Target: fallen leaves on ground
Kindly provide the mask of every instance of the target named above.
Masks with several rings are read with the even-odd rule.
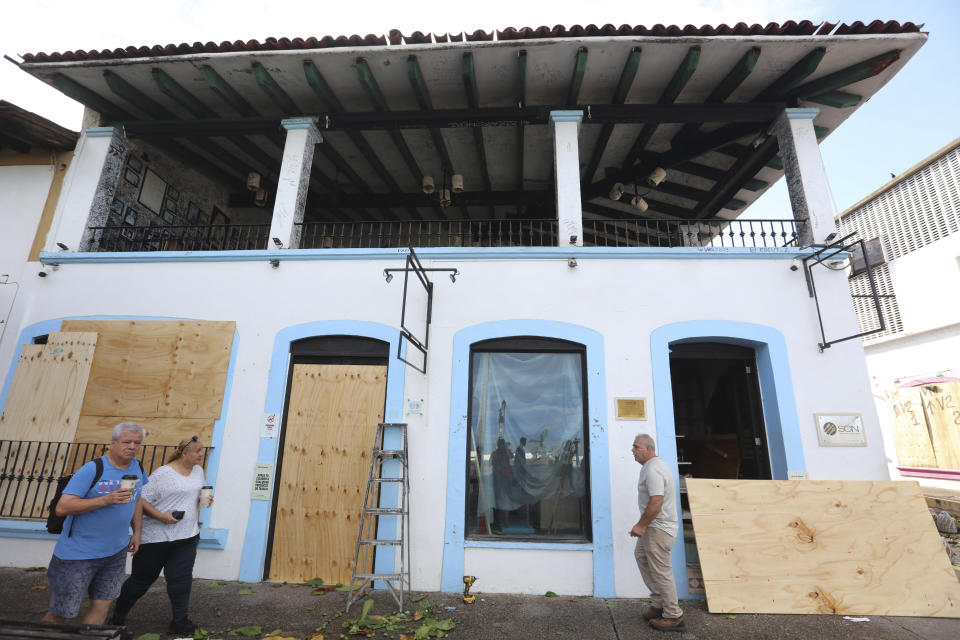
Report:
[[[248,637],[259,636],[262,634],[262,630],[260,626],[256,625],[252,625],[226,631],[228,636],[244,636]]]
[[[136,638],[136,640],[160,640],[160,634],[154,633],[147,633],[141,635]]]
[[[253,591],[250,589],[238,589],[236,593],[238,594],[236,595],[252,595]]]
[[[227,585],[229,583],[222,581],[215,581],[210,583],[209,588],[219,588],[219,587]]]
[[[47,589],[47,585],[36,585],[31,587],[31,590],[38,591],[45,590]]]
[[[547,597],[552,597],[550,598],[557,597],[559,595],[552,591],[547,591],[544,595]]]
[[[305,581],[305,584],[315,588],[324,585],[324,579],[317,577],[310,579]]]

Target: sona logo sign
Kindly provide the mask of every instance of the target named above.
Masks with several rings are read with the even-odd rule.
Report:
[[[814,414],[818,429],[818,441],[821,446],[862,446],[866,445],[862,421],[860,414]]]

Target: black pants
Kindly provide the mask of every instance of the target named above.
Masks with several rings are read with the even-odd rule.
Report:
[[[191,538],[167,542],[142,544],[133,558],[131,575],[124,583],[115,606],[114,619],[123,620],[136,602],[152,585],[163,569],[166,582],[166,588],[171,604],[173,620],[180,620],[187,617],[192,583],[192,573],[199,539],[198,535]]]

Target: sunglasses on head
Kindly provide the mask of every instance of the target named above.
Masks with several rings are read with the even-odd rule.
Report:
[[[199,435],[194,435],[188,440],[183,440],[178,446],[178,450],[182,451],[193,442],[199,442]]]

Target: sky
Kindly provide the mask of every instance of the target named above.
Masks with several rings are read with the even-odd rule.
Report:
[[[479,4],[431,0],[369,0],[357,4],[279,0],[171,0],[143,3],[126,0],[29,0],[6,5],[0,29],[0,53],[19,61],[18,54],[190,42],[384,33],[392,29],[442,33],[546,25],[626,24],[651,26],[658,23],[684,25],[784,22],[788,20],[843,22],[882,20],[924,23],[930,39],[896,76],[820,145],[838,213],[889,181],[891,173],[899,174],[960,135],[960,0],[914,0],[910,2],[883,0],[672,0],[668,2],[633,0],[583,0],[563,3],[543,0],[485,0]],[[76,131],[80,128],[82,107],[4,59],[0,61],[0,97]],[[791,218],[785,184],[781,179],[749,208],[746,218]]]

